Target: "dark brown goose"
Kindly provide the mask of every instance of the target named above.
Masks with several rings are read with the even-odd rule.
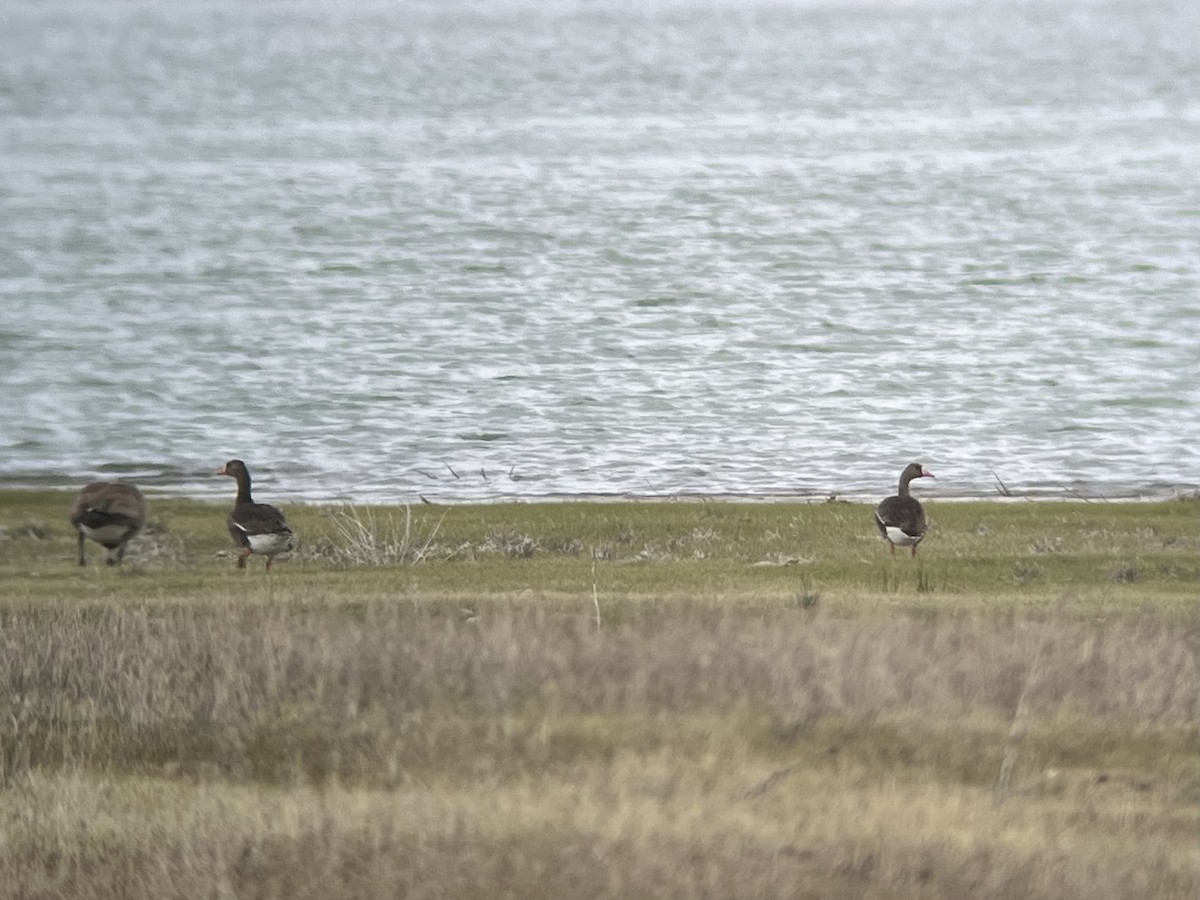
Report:
[[[893,557],[897,545],[911,547],[913,556],[917,555],[917,547],[927,531],[927,521],[921,503],[910,495],[910,482],[919,477],[934,477],[932,473],[920,463],[909,463],[900,476],[898,494],[887,498],[878,505],[875,512],[875,520],[882,537],[888,544]]]
[[[74,501],[69,517],[72,527],[78,532],[78,562],[80,566],[86,566],[85,539],[93,540],[108,549],[107,565],[117,565],[122,561],[128,544],[146,524],[147,503],[139,489],[133,485],[111,482],[97,482],[86,485]]]
[[[266,556],[266,571],[270,571],[274,557],[289,554],[297,547],[297,538],[288,525],[282,512],[273,506],[255,502],[251,494],[251,478],[245,463],[237,458],[229,461],[217,473],[235,478],[237,485],[237,494],[234,507],[229,513],[227,521],[229,533],[239,550],[237,562],[238,568],[245,568],[247,558],[252,554]]]

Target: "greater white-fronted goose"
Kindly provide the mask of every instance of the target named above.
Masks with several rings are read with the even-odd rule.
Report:
[[[229,461],[217,473],[235,478],[237,485],[237,494],[234,506],[228,516],[227,522],[230,535],[239,549],[236,567],[245,568],[247,558],[252,554],[266,556],[266,571],[270,571],[274,557],[291,553],[297,546],[296,536],[288,525],[282,512],[273,506],[255,502],[251,494],[251,478],[245,463],[237,458]]]
[[[897,545],[911,547],[913,556],[917,555],[917,547],[927,532],[927,521],[921,503],[910,495],[910,482],[919,477],[934,477],[932,472],[919,463],[914,462],[907,465],[900,476],[898,494],[887,498],[878,505],[875,511],[875,520],[881,535],[888,544],[893,557]]]
[[[78,534],[78,562],[80,566],[86,566],[85,539],[93,540],[108,549],[106,561],[107,565],[117,565],[122,561],[127,545],[145,525],[147,513],[147,503],[139,488],[129,484],[112,482],[95,482],[85,486],[76,497],[69,516],[71,524]]]

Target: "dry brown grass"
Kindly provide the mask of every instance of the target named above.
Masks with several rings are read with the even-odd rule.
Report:
[[[1196,632],[1147,613],[1091,624],[1054,616],[839,617],[805,609],[732,610],[700,603],[641,604],[598,631],[588,608],[572,601],[487,601],[468,614],[447,603],[239,603],[231,598],[185,607],[8,608],[0,625],[0,760],[1,892],[14,897],[644,896],[877,897],[1195,897],[1198,816]],[[1027,723],[1010,791],[999,806],[993,794],[1019,703]]]
[[[222,507],[182,500],[152,500],[152,522],[120,571],[75,565],[65,511],[70,495],[0,491],[0,898],[654,897],[971,898],[1196,898],[1200,789],[1196,504],[937,504],[920,560],[889,560],[864,505],[578,503],[408,509],[288,509],[304,549],[272,574],[233,569]]]

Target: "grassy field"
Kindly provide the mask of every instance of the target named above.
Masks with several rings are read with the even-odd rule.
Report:
[[[698,502],[559,503],[407,508],[287,507],[302,550],[267,576],[260,558],[236,571],[221,505],[152,497],[150,524],[117,571],[92,544],[87,568],[76,566],[66,493],[0,492],[0,896],[25,898],[384,897],[1195,898],[1200,890],[1200,673],[1200,499],[1155,503],[929,502],[932,530],[917,559],[888,556],[865,505]]]

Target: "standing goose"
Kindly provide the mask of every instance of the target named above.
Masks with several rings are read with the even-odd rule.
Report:
[[[920,464],[915,462],[909,464],[900,475],[898,494],[882,501],[875,510],[875,520],[881,535],[888,544],[893,557],[897,545],[911,547],[913,556],[917,556],[917,547],[927,531],[927,521],[921,503],[910,495],[910,481],[922,477],[934,477],[932,472]]]
[[[266,571],[270,571],[274,556],[291,553],[297,547],[297,538],[288,525],[282,512],[273,506],[255,502],[251,494],[251,478],[245,463],[237,458],[227,462],[217,474],[231,476],[237,480],[237,493],[235,504],[228,516],[227,523],[230,534],[239,549],[237,567],[245,568],[247,558],[253,553],[266,556]]]
[[[80,566],[86,566],[85,539],[92,539],[109,550],[106,560],[107,565],[117,565],[122,561],[127,545],[145,525],[147,513],[147,503],[139,488],[129,484],[109,482],[95,482],[85,486],[76,497],[69,516],[71,524],[78,534],[78,562]]]

